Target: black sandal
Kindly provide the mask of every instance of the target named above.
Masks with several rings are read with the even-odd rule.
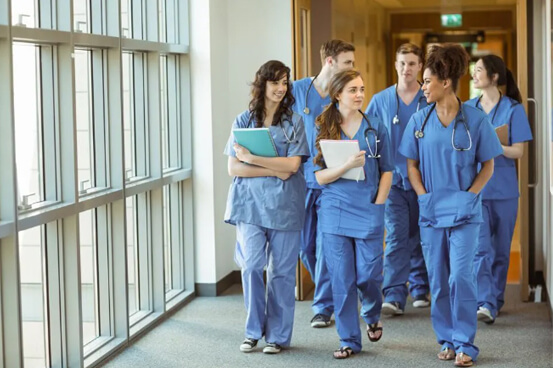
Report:
[[[367,327],[367,333],[368,337],[371,342],[376,342],[380,340],[383,334],[383,327],[378,325],[379,322],[372,324],[368,324]],[[377,337],[371,337],[371,333],[374,334],[378,332],[380,331],[382,333]]]
[[[334,351],[333,355],[334,359],[346,359],[350,357],[350,356],[354,354],[353,349],[348,346],[344,346],[339,349]],[[338,356],[334,355],[337,353],[339,353],[342,355]],[[346,355],[345,356],[342,354],[346,353]]]

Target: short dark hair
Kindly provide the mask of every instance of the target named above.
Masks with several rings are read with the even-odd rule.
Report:
[[[334,39],[327,41],[321,45],[320,52],[322,65],[324,65],[326,57],[331,57],[336,60],[336,57],[340,54],[344,52],[354,52],[356,47],[352,44],[339,39]]]

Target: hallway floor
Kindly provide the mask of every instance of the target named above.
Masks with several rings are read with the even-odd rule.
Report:
[[[404,316],[383,319],[385,336],[378,343],[370,343],[365,334],[362,352],[344,361],[338,361],[332,358],[332,351],[340,346],[334,324],[324,329],[312,329],[309,324],[312,314],[309,301],[297,302],[292,347],[276,355],[265,355],[261,351],[264,344],[261,340],[256,351],[248,354],[239,352],[239,346],[243,338],[245,314],[240,285],[235,285],[220,297],[198,297],[109,362],[104,366],[109,367],[281,367],[289,368],[304,367],[428,367],[454,367],[453,362],[440,362],[436,356],[439,350],[430,322],[430,309],[415,309],[408,303]],[[493,326],[480,323],[475,342],[481,351],[476,367],[519,368],[523,367],[544,368],[553,367],[553,349],[551,317],[546,303],[518,303],[518,286],[509,286],[506,305]]]

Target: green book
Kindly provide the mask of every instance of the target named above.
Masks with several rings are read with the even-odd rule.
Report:
[[[234,138],[238,144],[248,149],[253,155],[267,157],[278,157],[277,149],[271,134],[268,128],[238,128],[233,130]]]

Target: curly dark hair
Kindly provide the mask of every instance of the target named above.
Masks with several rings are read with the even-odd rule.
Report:
[[[277,81],[286,76],[288,83],[288,87],[285,95],[274,115],[272,125],[276,125],[280,123],[282,115],[292,116],[293,112],[291,108],[295,101],[292,92],[292,85],[290,79],[290,68],[281,62],[276,60],[271,60],[262,65],[256,73],[254,81],[251,86],[251,93],[252,99],[249,104],[250,118],[250,122],[254,119],[257,127],[262,127],[266,116],[265,105],[266,82],[271,81]]]
[[[338,102],[337,98],[338,96],[349,82],[361,76],[360,72],[356,70],[347,70],[336,73],[331,79],[329,83],[329,95],[331,102],[316,119],[316,124],[319,129],[315,144],[318,152],[316,157],[313,159],[315,164],[322,167],[323,163],[322,152],[320,148],[320,141],[326,139],[339,140],[341,137],[341,130],[342,116],[339,111],[337,106]]]
[[[467,71],[470,57],[464,48],[458,44],[446,43],[445,44],[432,46],[428,54],[424,69],[429,69],[433,75],[437,76],[441,80],[451,79],[452,83],[452,87],[453,91],[456,91],[459,80]]]

